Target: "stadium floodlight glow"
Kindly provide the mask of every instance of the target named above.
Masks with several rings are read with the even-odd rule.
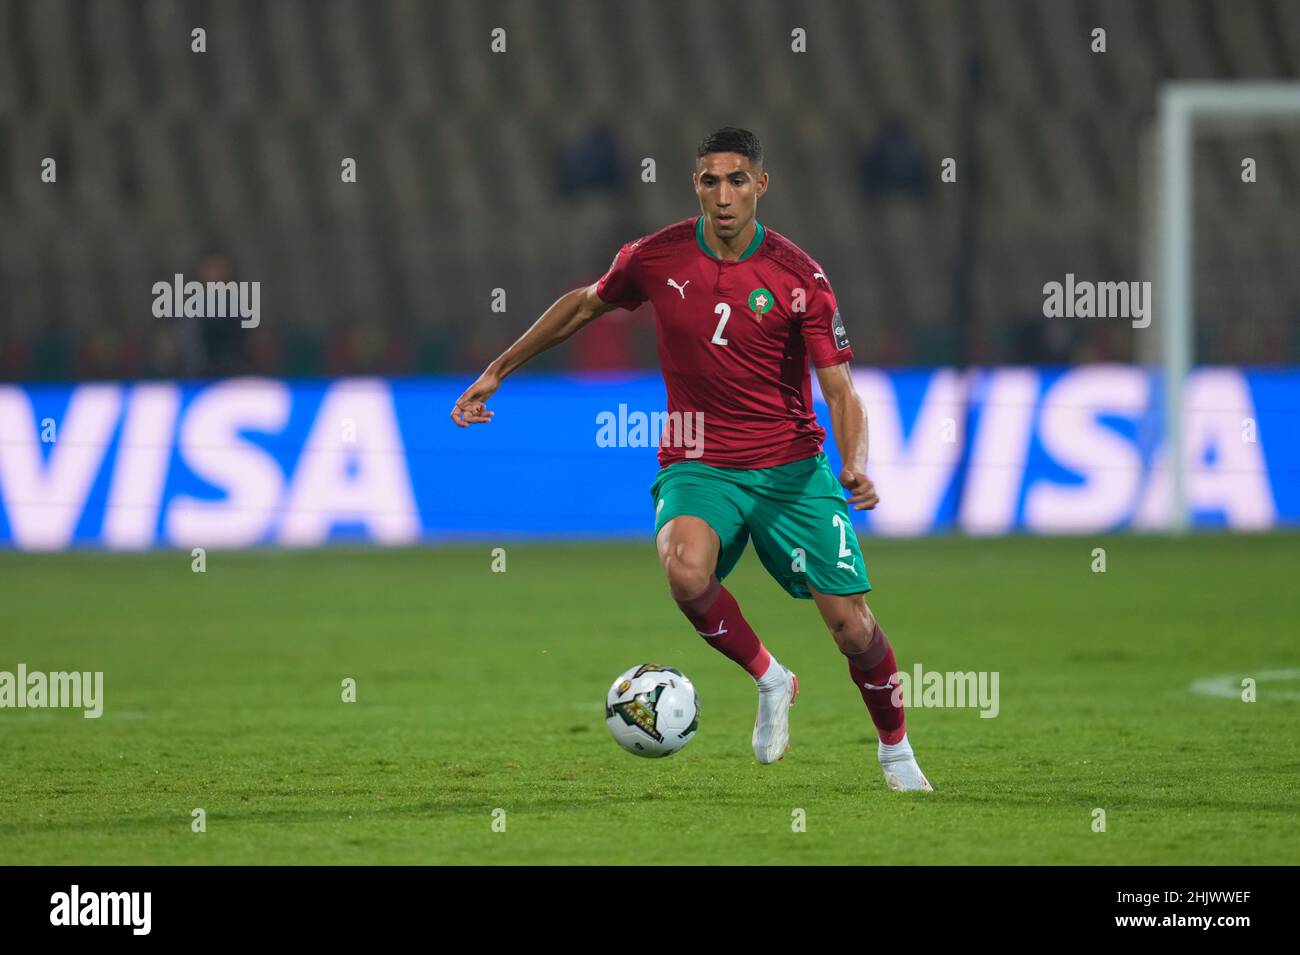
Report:
[[[1192,147],[1197,125],[1213,119],[1274,117],[1300,115],[1300,82],[1238,82],[1182,81],[1163,84],[1159,96],[1159,110],[1161,186],[1157,228],[1160,246],[1162,340],[1165,387],[1166,434],[1170,479],[1170,531],[1184,534],[1190,526],[1187,499],[1183,401],[1183,387],[1193,362],[1193,244]]]

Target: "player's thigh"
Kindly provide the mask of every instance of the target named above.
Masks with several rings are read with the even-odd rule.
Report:
[[[652,488],[656,509],[656,540],[661,562],[677,597],[676,590],[702,590],[712,574],[723,580],[736,565],[749,539],[735,489],[705,472],[677,471],[670,467],[662,472]]]
[[[749,528],[757,552],[766,570],[794,597],[809,599],[815,590],[823,595],[860,595],[871,589],[859,544],[841,488],[822,455],[808,462],[801,462],[780,472],[758,497],[750,515]]]

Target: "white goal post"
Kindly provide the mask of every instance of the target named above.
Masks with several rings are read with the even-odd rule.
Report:
[[[1252,82],[1180,81],[1163,84],[1159,96],[1159,206],[1156,217],[1157,240],[1159,244],[1159,280],[1162,326],[1161,338],[1165,383],[1164,399],[1170,490],[1170,532],[1185,533],[1190,525],[1184,456],[1183,386],[1193,364],[1194,276],[1194,226],[1192,185],[1194,137],[1197,125],[1213,119],[1300,116],[1300,82]]]

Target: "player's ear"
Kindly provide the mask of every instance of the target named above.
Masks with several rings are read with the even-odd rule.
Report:
[[[761,197],[766,192],[768,184],[768,173],[764,170],[759,177],[758,184],[758,189],[756,195]]]

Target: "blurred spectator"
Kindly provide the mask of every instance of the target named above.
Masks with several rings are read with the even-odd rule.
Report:
[[[580,138],[566,147],[562,153],[560,167],[560,195],[570,197],[584,193],[607,191],[616,193],[622,189],[623,181],[619,148],[616,135],[611,127],[603,122],[594,126]]]
[[[863,187],[869,196],[903,195],[921,198],[928,193],[930,177],[926,175],[924,154],[909,129],[898,116],[892,116],[887,119],[866,153],[862,165]]]
[[[197,328],[201,352],[201,363],[198,373],[205,377],[225,377],[247,372],[247,336],[259,330],[243,328],[238,318],[209,318],[183,320]],[[213,251],[203,256],[197,266],[195,279],[201,283],[234,281],[234,266],[229,256],[223,252]]]
[[[1082,326],[1074,320],[1055,318],[1047,318],[1040,312],[1027,312],[1011,317],[1007,323],[1008,333],[1006,347],[993,350],[993,355],[1017,364],[1068,364],[1073,360],[1082,338]]]

